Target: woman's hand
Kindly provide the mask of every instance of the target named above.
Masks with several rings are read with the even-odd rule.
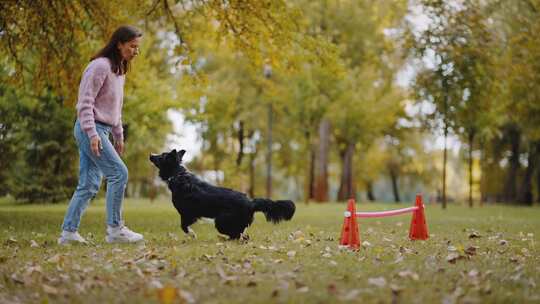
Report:
[[[99,136],[95,136],[91,138],[91,149],[92,153],[98,157],[100,157],[100,151],[102,148],[101,140]]]
[[[124,142],[122,141],[115,141],[115,144],[114,145],[115,149],[119,155],[122,155],[124,150]]]

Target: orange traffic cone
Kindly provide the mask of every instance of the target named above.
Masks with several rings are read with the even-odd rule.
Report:
[[[355,199],[349,199],[348,204],[347,210],[350,216],[344,218],[344,223],[342,229],[341,236],[340,245],[348,246],[353,249],[359,249],[360,244],[358,223],[356,218]]]
[[[422,195],[417,193],[415,205],[419,208],[413,212],[410,228],[409,237],[412,240],[426,240],[429,236],[426,221],[423,202],[422,201]]]

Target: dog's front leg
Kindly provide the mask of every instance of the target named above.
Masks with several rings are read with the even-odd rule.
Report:
[[[198,238],[196,234],[189,226],[196,222],[196,218],[184,216],[181,216],[181,226],[183,231],[187,234],[194,239]]]
[[[192,228],[188,227],[188,235],[194,239],[197,239],[197,235],[196,234]]]

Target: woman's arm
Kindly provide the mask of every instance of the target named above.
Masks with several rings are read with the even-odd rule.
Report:
[[[95,125],[94,108],[95,100],[110,70],[110,64],[105,60],[97,59],[92,61],[84,73],[79,88],[79,99],[77,105],[77,114],[82,128],[91,140],[94,137],[98,136]]]

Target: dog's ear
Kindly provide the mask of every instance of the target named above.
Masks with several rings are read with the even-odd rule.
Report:
[[[178,156],[176,149],[173,149],[173,150],[165,155],[166,159],[170,161],[173,161],[177,159],[177,154]]]
[[[179,151],[178,151],[177,155],[177,159],[178,163],[181,163],[182,161],[183,155],[184,155],[186,151],[185,150],[181,150]]]

